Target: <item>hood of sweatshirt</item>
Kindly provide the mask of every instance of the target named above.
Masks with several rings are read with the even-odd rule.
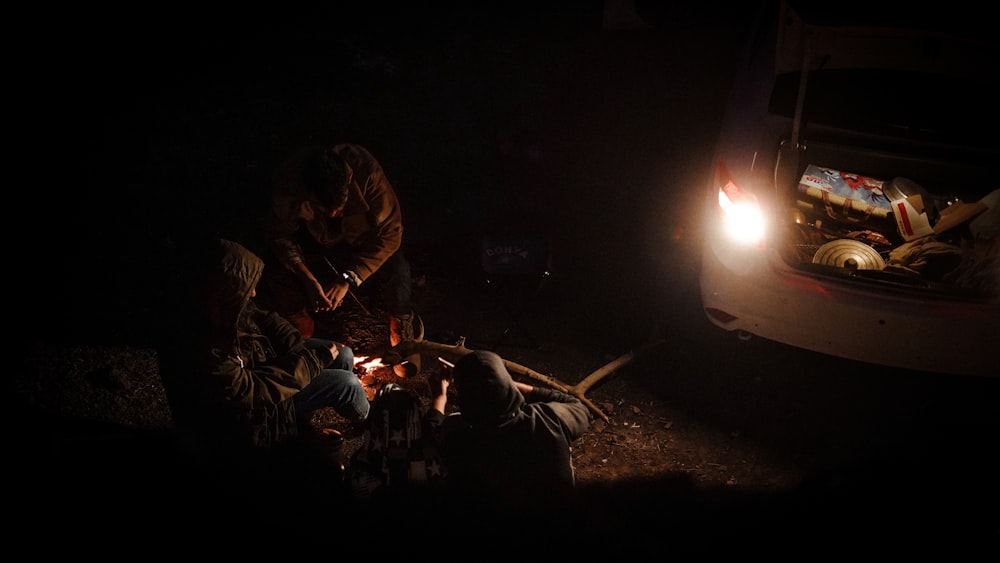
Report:
[[[502,358],[494,352],[478,350],[465,355],[457,361],[453,371],[454,380],[459,400],[460,411],[463,417],[473,427],[499,427],[512,420],[518,413],[525,402],[523,397],[515,386],[512,378],[505,366]]]

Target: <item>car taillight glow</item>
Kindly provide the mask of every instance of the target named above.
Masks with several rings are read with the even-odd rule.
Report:
[[[723,227],[725,232],[730,239],[738,243],[760,247],[764,246],[766,227],[765,216],[755,195],[740,188],[734,181],[729,179],[719,188],[718,197],[719,206],[722,212]]]

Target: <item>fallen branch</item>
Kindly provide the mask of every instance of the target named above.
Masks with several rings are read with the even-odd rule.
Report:
[[[504,364],[511,374],[529,378],[543,383],[553,388],[570,394],[578,398],[599,417],[606,422],[610,419],[598,406],[585,396],[586,392],[600,380],[629,363],[650,349],[662,343],[663,339],[656,339],[638,350],[625,354],[596,370],[574,385],[569,385],[520,364],[504,359]],[[383,364],[394,365],[402,362],[404,358],[414,354],[440,357],[453,363],[474,350],[465,347],[465,338],[461,338],[455,346],[420,339],[406,340],[394,346],[371,356],[380,358]]]

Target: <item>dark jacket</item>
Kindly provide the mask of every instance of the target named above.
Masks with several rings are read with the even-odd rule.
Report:
[[[303,260],[303,250],[299,237],[306,234],[320,246],[330,248],[343,244],[350,249],[350,256],[343,270],[355,272],[362,283],[380,268],[401,246],[403,232],[402,215],[397,195],[378,161],[363,147],[352,144],[338,144],[331,148],[344,158],[349,167],[348,199],[341,218],[332,219],[313,213],[308,192],[301,176],[301,165],[311,151],[326,149],[322,146],[308,147],[297,152],[283,164],[276,177],[276,185],[266,226],[266,234],[271,248],[281,265],[288,267]]]
[[[185,287],[178,288],[186,297],[173,314],[173,335],[161,345],[161,374],[177,426],[187,434],[194,434],[208,447],[266,447],[274,445],[297,433],[296,412],[290,398],[312,380],[333,358],[328,351],[307,349],[297,330],[279,315],[257,308],[250,296],[259,280],[264,266],[260,258],[238,243],[218,239],[190,265],[192,275]]]
[[[571,444],[589,428],[592,420],[589,410],[578,398],[558,390],[536,387],[527,400],[516,387],[500,356],[490,351],[474,351],[457,361],[454,370],[454,383],[460,412],[448,417],[431,408],[427,417],[437,429],[440,453],[448,473],[448,486],[467,508],[481,509],[498,514],[520,511],[545,510],[562,508],[575,497],[575,481],[571,456]]]

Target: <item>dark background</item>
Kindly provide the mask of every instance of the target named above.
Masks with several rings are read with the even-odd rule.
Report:
[[[26,333],[54,341],[149,345],[152,304],[169,291],[176,249],[185,241],[212,233],[256,246],[271,172],[294,148],[311,143],[357,142],[373,150],[401,195],[414,274],[475,278],[482,236],[496,232],[552,237],[553,291],[566,304],[550,325],[611,358],[644,340],[652,322],[662,321],[670,341],[655,366],[627,380],[707,426],[738,429],[794,460],[815,460],[832,473],[811,475],[826,485],[850,476],[844,519],[817,513],[815,526],[842,526],[847,535],[876,536],[876,525],[917,521],[879,503],[904,499],[906,507],[920,506],[924,494],[932,508],[983,507],[996,498],[995,453],[997,384],[854,364],[758,340],[745,347],[708,323],[701,310],[697,286],[701,197],[722,110],[751,10],[713,4],[682,7],[637,2],[637,13],[605,12],[604,1],[539,3],[522,2],[415,5],[329,3],[302,11],[248,7],[224,11],[164,4],[128,9],[73,8],[19,20],[31,34],[19,47],[13,106],[26,182],[12,188],[13,260]],[[670,511],[639,491],[626,498],[647,510]],[[953,527],[985,520],[962,512]],[[802,532],[811,522],[786,522]],[[894,538],[916,540],[896,528]],[[886,509],[885,520],[870,507]]]
[[[37,150],[27,156],[41,185],[17,191],[26,198],[20,209],[31,213],[46,185],[55,186],[40,229],[57,250],[51,254],[25,253],[30,269],[50,282],[38,286],[30,276],[27,289],[44,291],[43,306],[65,314],[36,315],[47,328],[68,320],[56,333],[70,335],[91,319],[82,336],[94,336],[94,321],[110,310],[134,309],[164,290],[175,246],[187,238],[206,234],[230,237],[258,249],[259,221],[274,167],[295,148],[310,143],[358,142],[374,151],[400,194],[407,223],[407,244],[419,276],[423,260],[464,270],[479,268],[479,240],[488,233],[551,237],[561,280],[593,280],[594,298],[618,311],[618,288],[599,289],[621,279],[650,285],[643,298],[653,300],[670,281],[671,265],[659,262],[694,217],[680,203],[701,188],[712,140],[749,9],[671,8],[641,2],[631,11],[627,3],[587,1],[408,5],[327,3],[323,7],[213,11],[167,7],[135,13],[89,9],[67,13],[44,36],[59,48],[49,51],[28,96],[40,125],[28,129]]]

